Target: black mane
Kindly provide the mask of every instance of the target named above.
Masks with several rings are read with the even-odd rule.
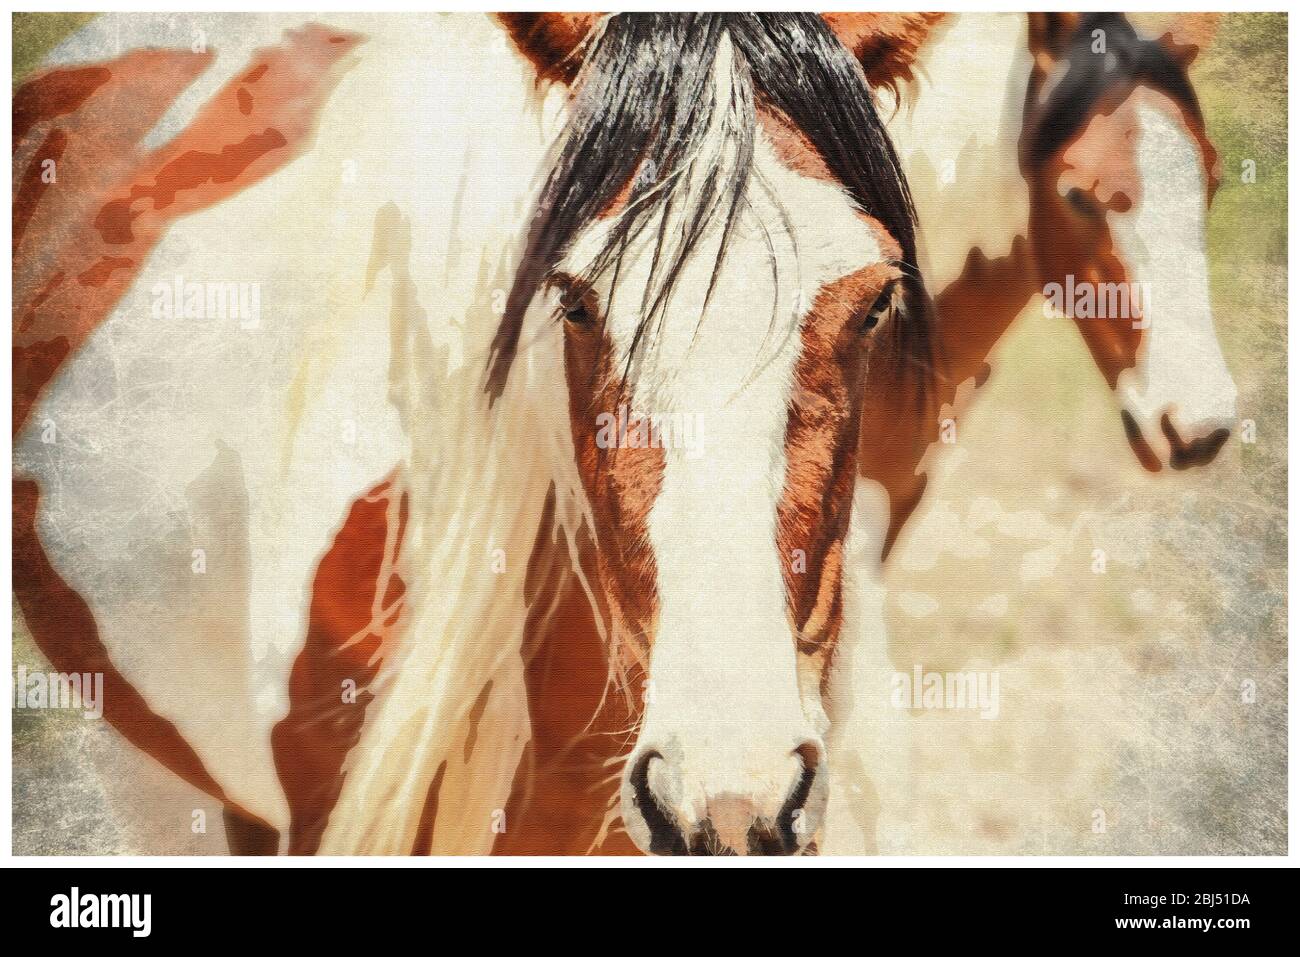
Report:
[[[1094,13],[1083,16],[1067,45],[1062,61],[1066,65],[1064,74],[1050,92],[1046,103],[1027,109],[1027,127],[1021,158],[1031,170],[1044,164],[1081,131],[1088,120],[1117,106],[1138,86],[1145,86],[1166,94],[1199,124],[1203,121],[1197,98],[1183,68],[1158,41],[1143,39],[1121,13]],[[1104,31],[1105,53],[1093,53],[1093,33],[1097,30]]]
[[[907,292],[905,315],[896,325],[900,354],[921,360],[928,354],[930,306],[916,262],[914,207],[900,164],[876,110],[862,68],[819,16],[810,13],[764,14],[622,14],[610,17],[592,41],[579,80],[572,112],[532,219],[525,247],[491,351],[486,387],[493,400],[502,393],[518,346],[526,309],[576,236],[628,189],[625,212],[615,220],[609,240],[585,280],[617,265],[630,242],[659,221],[653,267],[636,341],[653,320],[661,319],[683,264],[710,225],[722,223],[722,241],[713,274],[716,281],[733,224],[745,199],[753,153],[756,101],[783,114],[805,136],[859,208],[879,221],[900,245]],[[732,40],[735,84],[724,122],[735,163],[702,167],[696,149],[715,118],[713,77],[716,54],[724,33]],[[665,236],[662,226],[673,203],[684,201],[671,187],[685,178],[702,184],[679,237]]]

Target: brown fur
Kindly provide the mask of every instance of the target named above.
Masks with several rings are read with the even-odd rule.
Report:
[[[948,14],[940,13],[828,13],[821,16],[862,66],[869,84],[896,90],[913,78],[912,69],[916,56],[933,29]],[[533,64],[539,79],[573,84],[581,65],[582,46],[604,13],[494,13],[516,46]]]
[[[863,67],[869,84],[873,87],[884,87],[895,90],[913,79],[913,64],[922,46],[938,23],[946,17],[946,13],[826,13],[821,16]]]
[[[782,561],[791,623],[801,651],[809,655],[831,648],[838,635],[841,616],[841,561],[843,540],[848,528],[855,482],[859,418],[869,341],[880,329],[864,334],[858,327],[896,271],[892,267],[876,263],[824,287],[804,319],[785,442],[786,464],[785,486],[778,507],[778,547]],[[795,557],[802,554],[806,568],[797,570]]]
[[[569,394],[569,409],[577,468],[595,516],[599,577],[610,605],[611,623],[619,651],[637,657],[646,651],[658,612],[656,563],[648,542],[648,516],[662,484],[665,452],[659,447],[632,447],[636,429],[635,410],[621,371],[614,368],[611,343],[604,333],[595,294],[571,288],[562,295],[583,295],[591,322],[581,327],[565,321],[565,368]],[[600,448],[598,417],[607,412],[619,422],[622,409],[628,422],[629,447]]]
[[[537,72],[539,82],[549,80],[570,84],[575,80],[581,64],[581,46],[603,14],[591,12],[573,13],[550,12],[546,13],[499,13],[492,15],[501,23],[516,46],[532,63]]]

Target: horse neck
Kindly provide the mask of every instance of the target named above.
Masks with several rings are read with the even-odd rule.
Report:
[[[890,498],[891,521],[881,557],[885,556],[926,489],[925,459],[961,406],[989,374],[988,357],[1009,326],[1040,289],[1037,269],[1028,246],[1029,191],[1016,163],[1024,99],[1032,72],[1024,15],[977,15],[953,16],[922,57],[919,83],[890,124],[917,203],[924,271],[934,296],[935,321],[931,331],[931,355],[924,367],[904,355],[873,362],[863,408],[859,476],[881,483]],[[977,49],[981,63],[969,62]]]
[[[969,14],[950,17],[920,57],[919,79],[890,127],[907,171],[918,210],[922,270],[935,300],[936,317],[926,411],[934,413],[955,402],[963,385],[973,377],[980,384],[987,373],[985,360],[1007,328],[1039,289],[1037,270],[1027,243],[1031,193],[1017,163],[1026,97],[1034,73],[1026,17],[1021,14]],[[924,422],[918,436],[920,454],[934,440],[939,420]]]

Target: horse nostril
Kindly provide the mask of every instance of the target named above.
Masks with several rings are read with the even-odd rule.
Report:
[[[817,742],[809,740],[804,742],[794,749],[792,753],[800,758],[805,769],[815,769],[821,765],[823,757],[822,748]]]
[[[821,748],[815,742],[804,742],[792,752],[801,760],[801,770],[790,793],[778,814],[774,829],[755,828],[749,834],[749,852],[753,854],[774,855],[788,855],[796,853],[810,842],[809,830],[815,828],[815,823],[809,823],[813,815],[809,803],[817,784],[822,758]]]
[[[1178,430],[1173,424],[1169,415],[1165,413],[1160,420],[1161,429],[1170,446],[1170,463],[1172,468],[1179,471],[1209,463],[1214,459],[1231,434],[1227,428],[1220,428],[1185,442]]]
[[[683,769],[654,748],[642,752],[629,764],[623,788],[624,813],[629,834],[641,849],[657,855],[792,855],[809,848],[826,804],[827,786],[820,772],[825,762],[820,744],[808,741],[786,754],[784,760],[773,762],[768,773],[749,775],[733,768],[728,779],[701,773],[683,778]],[[693,790],[706,798],[691,809],[678,810],[676,795]],[[791,756],[798,759],[797,773],[790,775]]]
[[[650,834],[650,852],[659,855],[685,855],[688,851],[685,836],[650,788],[649,773],[652,762],[663,759],[657,751],[648,751],[636,763],[632,770],[629,780],[633,802]]]
[[[821,749],[813,742],[805,742],[795,749],[795,753],[802,761],[802,770],[793,790],[781,810],[778,822],[782,839],[793,849],[802,843],[807,829],[807,822],[805,812],[821,763]]]

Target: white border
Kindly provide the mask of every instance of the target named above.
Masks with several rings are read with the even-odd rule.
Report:
[[[258,857],[12,857],[12,713],[3,708],[3,737],[8,746],[0,763],[0,849],[5,860],[31,867],[166,867],[191,868],[266,867],[487,867],[700,866],[723,867],[970,867],[1202,868],[1228,865],[1258,867],[1294,866],[1296,851],[1294,831],[1298,801],[1294,778],[1296,694],[1290,644],[1288,640],[1288,853],[1285,857],[1051,856],[768,858],[498,858],[416,858]],[[246,3],[117,3],[72,4],[81,12],[241,12],[250,8]],[[925,9],[958,12],[1044,10],[1108,10],[1114,3],[968,3],[925,5]],[[598,9],[601,5],[580,3],[542,4],[530,2],[478,3],[445,0],[433,6],[446,11],[477,12],[501,10]],[[834,5],[752,1],[748,2],[708,4],[707,9],[723,11],[841,8]],[[1226,4],[1164,2],[1122,3],[1126,12],[1223,10]],[[270,6],[276,11],[326,13],[355,10],[359,4],[319,0],[311,3],[277,2]],[[1288,624],[1297,562],[1297,543],[1290,527],[1297,497],[1294,485],[1288,483]],[[1294,274],[1297,217],[1292,191],[1288,190],[1288,290]],[[5,12],[66,12],[67,2],[8,4]],[[1288,395],[1288,462],[1295,461],[1297,408],[1294,393]],[[372,12],[427,12],[428,3],[379,3]],[[12,557],[11,508],[0,513],[0,533]],[[1232,4],[1232,13],[1279,11],[1279,4]],[[12,21],[0,41],[0,57],[12,65]],[[6,395],[12,396],[12,366],[8,359],[0,364],[0,381]],[[1293,128],[1296,85],[1288,82],[1288,131]],[[632,2],[621,7],[631,11],[663,10],[666,4]],[[1298,45],[1296,30],[1288,30],[1288,63],[1295,59]],[[11,558],[0,573],[5,590],[12,596]],[[850,4],[861,10],[897,10],[900,4]],[[5,315],[12,314],[12,275],[4,288]],[[1297,355],[1288,351],[1288,381],[1297,377]],[[12,701],[12,670],[4,667],[6,700]],[[6,660],[12,661],[12,623],[6,630]],[[11,207],[4,206],[5,235],[11,235]],[[1288,141],[1288,168],[1295,169],[1296,148]],[[6,459],[12,461],[12,440],[3,439]],[[11,139],[12,115],[5,113],[6,139]],[[1295,314],[1294,302],[1288,300],[1288,324]],[[12,326],[6,323],[10,351],[12,346]]]

